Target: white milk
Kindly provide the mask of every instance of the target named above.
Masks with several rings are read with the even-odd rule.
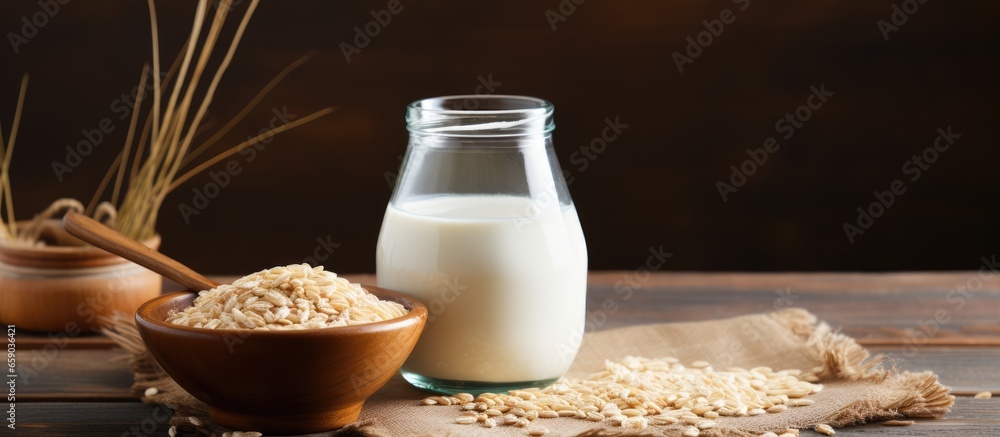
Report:
[[[535,208],[530,199],[524,197],[448,195],[422,199],[387,208],[376,253],[378,286],[407,293],[421,300],[429,308],[429,321],[416,347],[403,367],[404,371],[428,377],[458,381],[503,382],[535,381],[558,378],[567,371],[576,353],[584,329],[587,262],[586,244],[575,209],[557,206]]]

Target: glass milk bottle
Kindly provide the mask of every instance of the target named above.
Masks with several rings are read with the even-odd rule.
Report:
[[[384,217],[376,250],[377,286],[410,294],[428,306],[430,319],[415,349],[400,371],[416,387],[446,393],[508,389],[547,385],[562,376],[570,367],[581,341],[585,321],[587,253],[581,225],[553,149],[553,106],[545,100],[527,97],[499,96],[452,96],[421,100],[408,105],[406,120],[410,141],[395,188]]]

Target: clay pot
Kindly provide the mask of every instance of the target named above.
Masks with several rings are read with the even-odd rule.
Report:
[[[67,234],[57,225],[46,226],[45,241],[53,245],[34,247],[12,245],[0,242],[0,323],[14,325],[23,330],[72,332],[98,330],[102,319],[116,312],[132,315],[141,304],[161,294],[163,281],[159,275],[122,258],[91,246],[86,246]],[[142,243],[156,250],[161,241],[158,235]],[[21,222],[20,227],[29,223]]]

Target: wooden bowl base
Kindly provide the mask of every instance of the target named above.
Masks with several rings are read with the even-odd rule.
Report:
[[[273,433],[290,434],[306,434],[334,430],[355,422],[359,417],[364,402],[343,408],[319,413],[303,413],[276,415],[268,414],[244,414],[227,411],[209,406],[209,412],[212,420],[218,424],[239,431],[255,431],[267,434]]]

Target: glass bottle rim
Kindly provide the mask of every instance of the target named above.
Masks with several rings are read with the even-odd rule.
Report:
[[[406,122],[408,131],[421,134],[460,137],[487,137],[491,138],[545,134],[554,130],[554,106],[546,100],[533,97],[513,95],[454,95],[429,98],[414,101],[407,106]]]

